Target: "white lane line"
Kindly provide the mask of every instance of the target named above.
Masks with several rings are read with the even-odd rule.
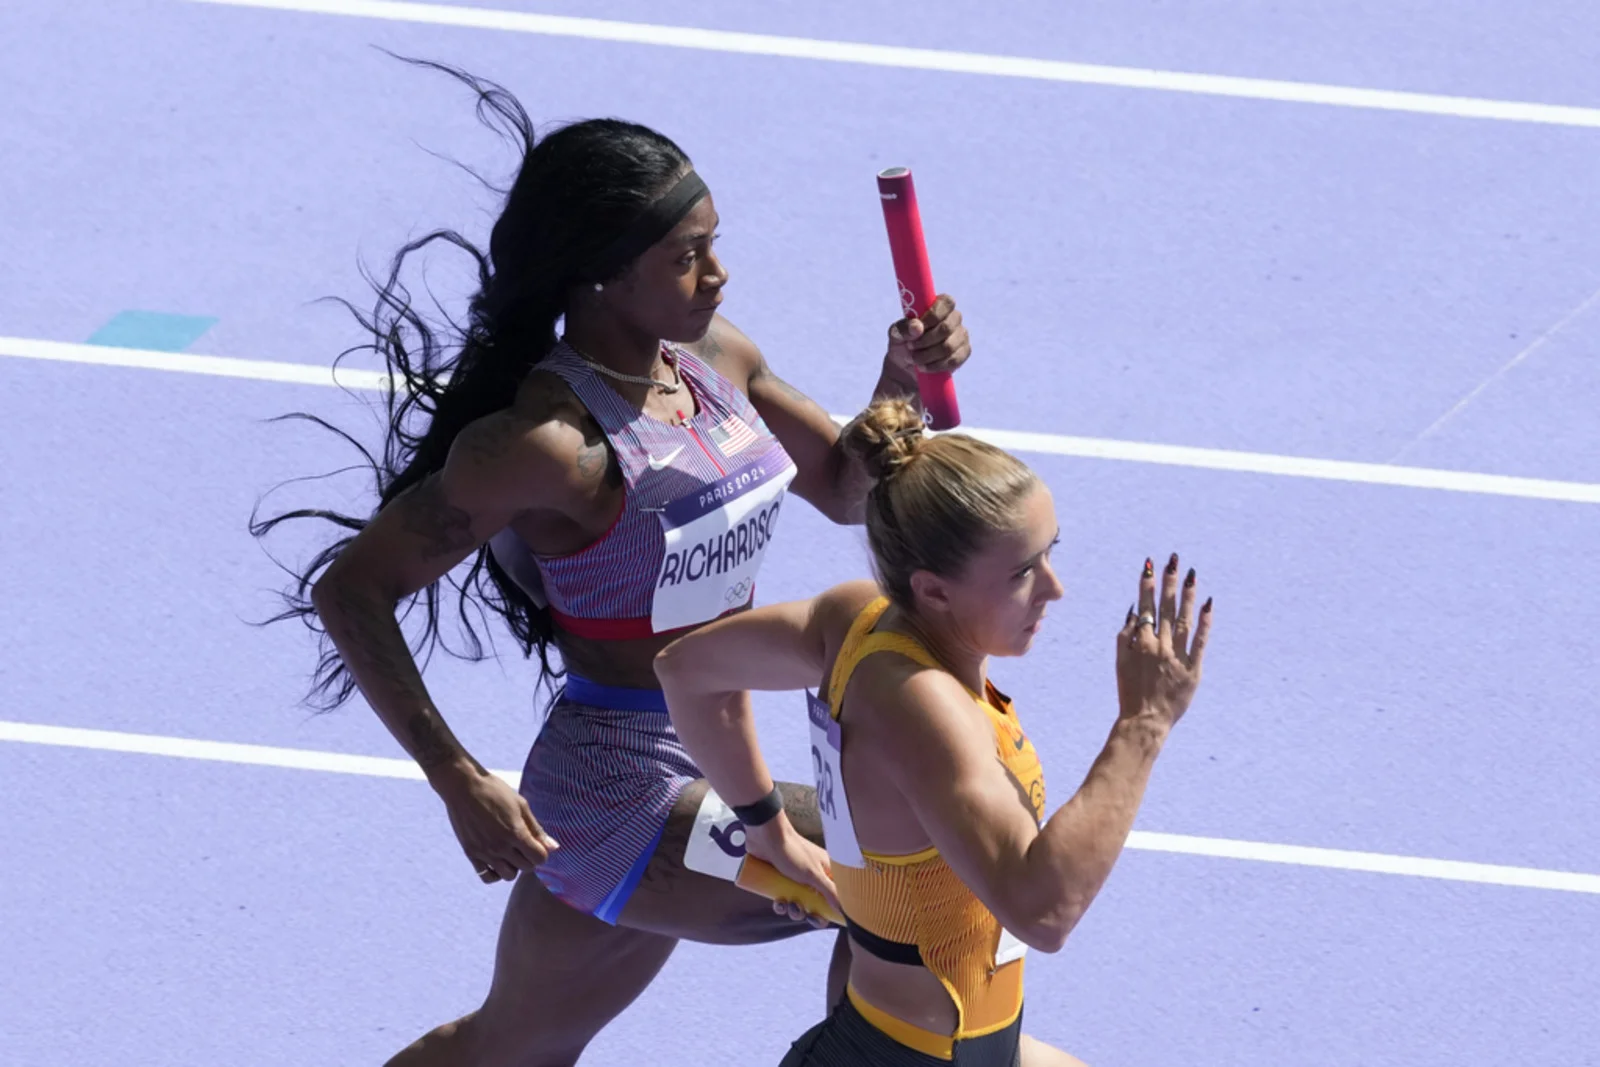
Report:
[[[1280,455],[1003,430],[963,428],[965,432],[1011,451],[1052,454],[1142,463],[1409,488],[1438,490],[1576,503],[1600,504],[1600,484]]]
[[[1600,894],[1600,875],[1305,846],[1287,845],[1141,831],[1131,832],[1128,848],[1201,856],[1505,886],[1594,894]]]
[[[1600,484],[1356,462],[963,426],[961,431],[1015,452],[1110,460],[1222,471],[1587,504],[1600,503]],[[327,366],[175,353],[0,336],[0,356],[164,371],[367,390],[381,390],[389,380],[383,372],[349,369],[334,374]],[[849,416],[835,415],[836,421],[845,422]]]
[[[175,372],[307,385],[333,386],[376,391],[385,387],[389,379],[387,373],[354,369],[343,369],[335,373],[330,366],[236,358],[0,336],[0,355],[26,359]]]
[[[1491,885],[1600,895],[1600,875],[1333,849],[1141,831],[1133,831],[1126,845],[1130,849]],[[288,748],[7,721],[0,721],[0,741],[375,777],[421,780],[424,776],[411,760]],[[500,770],[492,772],[515,787],[521,779],[518,772]]]
[[[1600,129],[1600,108],[1594,108],[1351,87],[1324,84],[1077,63],[1011,56],[893,46],[448,5],[380,0],[188,0],[196,3],[524,33],[570,38],[951,73],[971,74],[1315,105]]]
[[[0,741],[269,767],[399,779],[426,780],[420,768],[410,759],[379,757],[241,743],[211,741],[124,732],[6,721],[0,721]],[[520,782],[520,773],[496,770],[492,772],[515,787]]]

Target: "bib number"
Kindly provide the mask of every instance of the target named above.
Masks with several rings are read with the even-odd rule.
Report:
[[[708,621],[749,602],[767,546],[775,533],[778,516],[786,488],[796,475],[796,467],[778,449],[730,473],[721,481],[667,504],[660,513],[666,547],[652,600],[652,627],[660,633]]]
[[[995,963],[996,968],[1024,957],[1028,950],[1028,946],[1002,927],[1000,933],[999,942],[996,950]]]
[[[855,835],[841,771],[841,732],[838,722],[832,718],[826,703],[807,691],[812,759],[818,806],[824,833],[824,843],[831,859],[844,865],[857,868],[866,866]]]

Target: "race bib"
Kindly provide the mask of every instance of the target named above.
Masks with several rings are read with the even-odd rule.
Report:
[[[808,691],[806,695],[808,705],[812,761],[816,784],[817,801],[824,833],[824,843],[831,859],[846,866],[861,868],[866,865],[855,836],[841,769],[841,730],[838,722],[832,718],[827,704]]]
[[[996,952],[995,961],[996,968],[1024,957],[1028,950],[1028,946],[1002,927]]]
[[[689,869],[728,881],[735,881],[746,853],[744,824],[714,790],[707,788],[685,848],[684,865]]]
[[[652,626],[658,633],[706,622],[748,602],[753,593],[755,579],[775,529],[785,490],[797,473],[792,463],[785,466],[782,450],[773,449],[769,454],[728,474],[723,480],[666,505],[659,514],[665,533],[665,552],[653,595]]]

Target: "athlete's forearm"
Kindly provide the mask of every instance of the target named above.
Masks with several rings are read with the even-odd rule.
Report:
[[[1044,939],[1057,949],[1080,920],[1108,878],[1131,831],[1154,764],[1167,735],[1167,728],[1149,720],[1133,717],[1119,719],[1076,794],[1054,814],[1028,849],[1025,888]]]
[[[846,454],[841,433],[834,441],[829,461],[835,506],[829,510],[829,516],[837,523],[845,525],[864,524],[866,499],[872,483],[859,462]],[[922,406],[915,380],[905,380],[886,360],[870,402],[888,399],[905,399],[920,412]]]
[[[693,691],[692,686],[682,684],[670,671],[659,676],[672,721],[681,741],[714,790],[728,803],[734,805],[750,804],[767,795],[775,786],[759,746],[748,691],[710,693]]]
[[[452,733],[430,697],[395,615],[395,602],[342,581],[336,573],[319,580],[312,593],[319,618],[361,692],[385,726],[432,782],[457,770],[484,773]]]
[[[873,402],[886,399],[904,399],[921,413],[922,409],[920,394],[914,374],[909,377],[886,359],[872,397]]]

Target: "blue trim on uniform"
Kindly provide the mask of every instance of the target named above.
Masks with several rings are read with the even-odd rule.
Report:
[[[568,672],[566,676],[563,698],[568,702],[613,710],[632,711],[656,711],[665,713],[668,709],[662,690],[620,687],[604,685]]]
[[[641,879],[664,834],[667,819],[663,819],[662,825],[644,848],[631,869],[595,910],[595,916],[612,925],[616,924],[628,900]]]

